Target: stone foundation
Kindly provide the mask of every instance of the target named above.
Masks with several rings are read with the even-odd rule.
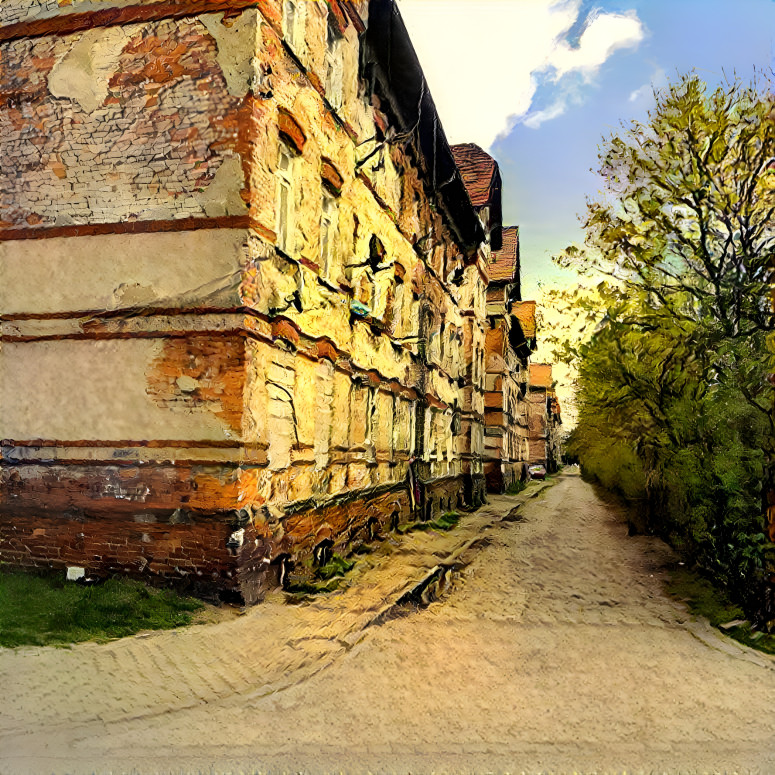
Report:
[[[217,491],[223,494],[222,479],[239,480],[240,470],[212,467],[74,467],[65,474],[64,467],[52,467],[46,479],[35,466],[20,466],[4,470],[3,497],[14,501],[12,511],[6,499],[0,517],[0,556],[11,565],[33,569],[63,570],[69,566],[85,567],[87,575],[105,577],[115,574],[171,586],[207,597],[235,600],[249,604],[261,601],[267,590],[281,585],[287,568],[313,572],[315,551],[323,543],[344,557],[406,522],[421,517],[419,510],[412,514],[408,490],[403,482],[362,492],[344,493],[323,503],[314,501],[289,504],[283,514],[268,508],[210,511],[197,509],[196,491],[207,487],[208,478],[214,488],[207,498]],[[458,477],[431,483],[425,499],[431,519],[456,508],[463,494]],[[59,483],[43,494],[40,482]],[[174,499],[191,507],[171,508]]]
[[[8,162],[9,184],[0,188],[0,440],[0,559],[8,564],[45,569],[78,565],[99,576],[116,572],[254,602],[322,549],[347,553],[401,522],[482,502],[485,293],[493,221],[486,231],[471,204],[394,3],[385,0],[148,2],[124,0],[3,0],[0,15],[0,155]],[[412,515],[407,477],[413,460],[425,485]]]

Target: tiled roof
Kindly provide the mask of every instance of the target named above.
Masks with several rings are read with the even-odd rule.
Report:
[[[518,280],[519,266],[519,237],[518,226],[502,228],[502,249],[492,252],[492,262],[488,268],[490,281],[500,282]]]
[[[552,382],[552,365],[543,363],[529,363],[529,386],[539,388],[551,388]]]
[[[524,335],[526,339],[532,339],[536,337],[536,319],[535,317],[536,301],[522,301],[517,302],[512,305],[511,313],[518,319]]]
[[[493,196],[496,192],[496,173],[499,174],[497,162],[476,144],[468,143],[450,146],[456,164],[459,169],[466,189],[474,207],[478,208],[491,204]]]

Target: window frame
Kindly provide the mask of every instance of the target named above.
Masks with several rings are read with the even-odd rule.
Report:
[[[326,279],[330,279],[335,271],[335,266],[338,262],[339,257],[338,246],[339,224],[339,199],[323,184],[321,198],[320,243],[320,260],[319,267],[321,276]]]
[[[299,36],[303,23],[303,16],[304,0],[282,0],[282,30],[284,39],[297,56],[301,53]],[[293,10],[289,14],[289,9]]]
[[[325,70],[323,87],[327,102],[337,111],[341,110],[344,106],[344,65],[343,61],[344,47],[344,37],[339,29],[331,9],[329,9],[327,18],[326,31],[326,51],[324,63]]]
[[[295,252],[295,191],[293,181],[296,155],[289,145],[281,140],[279,144],[276,173],[276,245],[287,255],[292,256]],[[283,193],[287,194],[284,207],[283,203]],[[283,166],[282,162],[283,158],[287,159],[287,165]]]

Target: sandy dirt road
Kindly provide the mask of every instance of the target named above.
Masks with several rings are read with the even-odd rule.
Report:
[[[444,597],[423,610],[411,608],[334,643],[325,634],[347,611],[320,608],[314,615],[286,606],[267,607],[267,627],[256,631],[256,613],[195,636],[206,639],[214,657],[186,663],[184,650],[169,650],[170,636],[149,639],[143,676],[121,706],[120,674],[112,687],[67,672],[79,664],[99,670],[120,651],[87,644],[66,653],[73,662],[41,649],[0,656],[0,677],[9,689],[9,714],[0,714],[0,773],[97,772],[177,773],[258,772],[775,772],[775,661],[724,638],[703,622],[696,622],[662,591],[671,554],[659,540],[629,536],[623,516],[576,476],[567,475],[521,508],[516,521],[495,522],[486,532],[489,541],[457,575]],[[229,682],[262,686],[262,654],[295,610],[307,629],[297,635],[326,653],[326,659],[289,662],[285,681],[268,692],[229,690]],[[219,689],[188,698],[185,679],[175,700],[175,682],[166,679],[182,667]],[[87,713],[78,687],[89,684],[96,708],[111,691],[121,712]],[[37,669],[47,680],[25,678],[26,694],[13,686],[14,672]],[[387,570],[377,564],[358,583],[378,589]],[[489,510],[507,514],[514,501],[494,497]],[[255,653],[245,658],[245,631],[254,637]],[[68,691],[79,701],[68,714]],[[51,670],[59,666],[62,680],[52,679]]]

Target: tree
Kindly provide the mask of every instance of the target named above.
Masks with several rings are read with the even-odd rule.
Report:
[[[775,271],[775,98],[768,83],[732,81],[712,91],[693,73],[655,94],[656,106],[645,123],[637,122],[605,141],[600,153],[600,172],[606,184],[602,198],[587,203],[585,247],[569,247],[559,259],[561,265],[607,276],[611,282],[600,286],[601,318],[592,339],[565,350],[580,359],[580,420],[572,445],[584,460],[584,447],[607,437],[631,451],[640,466],[643,490],[665,523],[656,526],[687,547],[702,564],[741,595],[763,581],[762,489],[775,489],[775,420],[770,375],[774,370],[766,339],[775,329],[771,292]],[[580,314],[590,317],[590,296],[580,304]]]
[[[585,223],[586,249],[569,249],[561,261],[611,276],[628,286],[647,290],[654,305],[671,310],[678,324],[703,321],[702,331],[697,331],[698,345],[708,351],[708,365],[721,380],[729,376],[743,385],[747,399],[773,422],[771,394],[764,378],[768,365],[763,357],[758,364],[741,363],[733,341],[750,341],[757,352],[765,353],[765,335],[775,329],[771,294],[775,272],[775,95],[756,81],[746,87],[738,81],[718,87],[712,94],[696,75],[688,75],[658,94],[647,124],[635,122],[627,131],[609,138],[600,155],[600,172],[606,182],[606,196],[600,201],[589,201]]]
[[[582,252],[586,265],[627,283],[648,289],[662,305],[675,293],[687,295],[687,304],[676,307],[676,311],[693,320],[701,312],[713,316],[727,337],[747,337],[759,330],[773,331],[773,312],[767,298],[774,274],[775,219],[775,96],[755,83],[745,87],[738,81],[717,88],[711,95],[697,75],[688,75],[655,96],[657,103],[646,124],[635,121],[627,131],[609,138],[599,157],[608,195],[601,201],[589,202],[585,226],[589,250]],[[577,260],[582,254],[571,249],[565,257]]]

